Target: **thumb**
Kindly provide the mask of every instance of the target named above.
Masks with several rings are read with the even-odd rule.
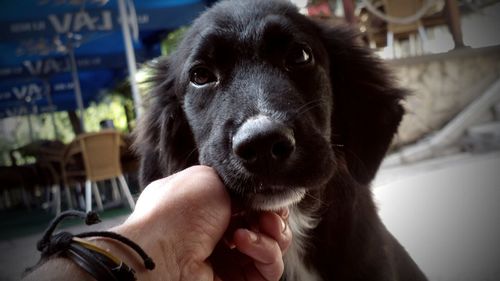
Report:
[[[222,237],[228,226],[231,214],[231,201],[225,187],[214,169],[207,166],[193,166],[174,175],[172,179],[172,185],[177,187],[178,193],[176,197],[183,202],[176,205],[183,209],[180,210],[186,225],[185,245],[185,250],[191,250],[198,255],[199,260],[205,260],[210,256],[218,242]],[[193,248],[189,249],[190,244]]]

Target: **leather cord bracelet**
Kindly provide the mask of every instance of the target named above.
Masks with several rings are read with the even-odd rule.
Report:
[[[57,226],[64,218],[71,217],[77,217],[84,218],[87,225],[95,224],[101,221],[95,212],[86,213],[72,210],[63,212],[53,220],[45,232],[42,238],[37,244],[37,248],[41,253],[41,258],[37,265],[39,265],[44,261],[53,256],[65,257],[71,260],[77,265],[91,275],[98,281],[127,281],[136,280],[135,275],[135,271],[114,255],[94,244],[83,239],[87,237],[106,237],[118,241],[134,250],[143,260],[145,268],[149,270],[153,270],[155,266],[153,261],[137,244],[125,237],[113,232],[103,231],[87,232],[75,235],[68,232],[62,232],[52,235]]]

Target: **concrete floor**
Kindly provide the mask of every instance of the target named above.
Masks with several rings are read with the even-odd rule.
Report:
[[[22,274],[26,268],[35,265],[39,259],[40,254],[36,249],[36,242],[40,239],[42,234],[41,233],[16,239],[6,240],[0,241],[0,280],[3,281],[19,280]],[[73,233],[78,233],[99,230],[105,230],[117,225],[124,221],[127,216],[122,216],[109,219],[107,219],[100,223],[95,225],[89,226],[85,225],[70,227],[63,230]]]
[[[390,231],[400,240],[431,281],[496,281],[500,279],[500,152],[480,155],[457,155],[442,159],[437,159],[416,164],[381,169],[373,186],[374,195],[379,207],[379,213]],[[18,280],[25,267],[35,264],[40,255],[35,249],[35,245],[41,234],[39,234],[12,240],[0,241],[0,281]],[[93,229],[107,229],[122,222],[126,216],[121,216],[91,227],[81,226],[69,228],[71,232],[76,233]]]
[[[374,183],[374,194],[379,207],[379,213],[387,227],[405,247],[431,281],[500,281],[500,152],[480,155],[456,155],[442,159],[438,159],[408,166],[402,166],[389,169],[382,169]]]

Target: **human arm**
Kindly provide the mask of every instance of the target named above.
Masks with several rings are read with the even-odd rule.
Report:
[[[278,214],[266,212],[261,215],[258,223],[251,231],[247,229],[238,229],[231,235],[236,250],[222,249],[226,257],[241,255],[248,257],[251,262],[243,264],[241,269],[213,268],[211,262],[225,262],[213,256],[214,249],[223,247],[220,242],[231,220],[231,203],[225,188],[213,169],[203,166],[195,166],[170,177],[153,182],[142,193],[131,216],[122,224],[110,230],[128,238],[140,245],[153,259],[156,264],[154,271],[146,270],[138,257],[129,249],[114,241],[103,238],[95,238],[90,241],[121,259],[136,271],[137,280],[217,280],[221,276],[228,276],[226,271],[231,270],[231,277],[236,272],[249,280],[278,280],[283,271],[282,254],[290,244],[291,234],[283,225],[283,221]],[[70,261],[62,258],[55,258],[45,263],[33,273],[28,276],[26,280],[57,280],[56,276],[61,276],[61,280],[70,276],[73,280],[77,274],[88,280],[94,280]],[[257,237],[256,241],[252,242],[253,235]]]

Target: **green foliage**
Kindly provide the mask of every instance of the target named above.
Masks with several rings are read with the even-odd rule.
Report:
[[[53,140],[58,139],[65,143],[69,143],[75,136],[67,112],[55,112],[46,114],[27,116],[22,116],[0,119],[0,165],[10,165],[8,153],[10,151],[23,146],[37,140]],[[116,129],[123,132],[128,132],[129,126],[134,127],[135,120],[130,120],[134,118],[134,104],[131,96],[129,82],[124,82],[119,85],[98,103],[91,104],[84,112],[85,132],[94,132],[100,130],[100,121],[107,119],[112,120]],[[173,52],[189,27],[182,27],[170,33],[161,43],[162,51],[162,56],[168,56]],[[32,163],[35,159],[29,158],[18,159],[20,164],[28,163]],[[144,73],[146,78],[148,73]]]
[[[178,29],[169,33],[165,39],[163,40],[161,44],[162,48],[162,55],[167,56],[171,54],[175,49],[176,48],[178,43],[180,42],[188,28],[187,26]]]
[[[52,113],[43,114],[38,116],[30,116],[34,123],[33,129],[34,131],[34,139],[58,139],[66,143],[75,137],[69,120],[66,112],[56,112]]]
[[[0,165],[10,165],[9,151],[16,149],[36,140],[53,140],[58,139],[65,143],[69,143],[75,136],[70,121],[66,112],[55,112],[46,114],[27,116],[19,116],[10,118],[0,119]],[[124,104],[133,103],[129,98],[114,94],[108,94],[101,102],[91,104],[84,112],[84,121],[86,132],[94,132],[100,130],[100,121],[106,119],[112,120],[117,130],[124,132],[128,132],[127,117],[126,119]],[[36,159],[30,158],[17,157],[18,164],[32,163]],[[32,132],[30,135],[30,121],[31,123]]]
[[[125,132],[127,131],[127,119],[125,114],[125,110],[123,106],[123,102],[126,98],[116,95],[108,95],[98,104],[94,103],[89,107],[85,111],[84,116],[84,120],[85,128],[86,132],[94,132],[100,130],[100,121],[108,119],[113,121],[115,128],[120,131]]]
[[[0,119],[0,129],[2,133],[0,135],[0,165],[10,165],[9,152],[36,140],[47,139],[59,139],[65,142],[70,141],[74,136],[69,120],[65,112],[53,112],[55,113],[27,116],[22,116]],[[19,164],[33,163],[35,159],[31,157],[25,158],[15,155]],[[57,128],[57,135],[55,128]],[[56,126],[54,128],[54,122]]]

